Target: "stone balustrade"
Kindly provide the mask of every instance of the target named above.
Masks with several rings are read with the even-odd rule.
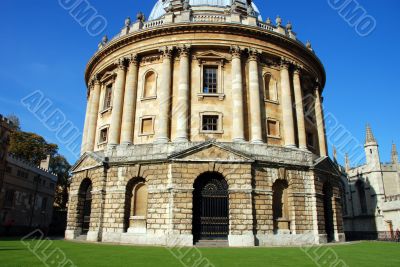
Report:
[[[387,202],[400,201],[400,193],[399,195],[387,196],[386,195],[385,202]]]
[[[285,36],[293,40],[297,40],[296,34],[291,30],[291,23],[289,30],[281,25],[274,25],[270,22],[264,22],[260,21],[256,18],[256,22],[254,26],[250,19],[238,19],[231,14],[225,14],[221,15],[215,14],[194,14],[189,17],[189,22],[179,16],[174,17],[171,21],[165,18],[160,19],[156,20],[146,21],[141,21],[139,20],[128,27],[124,27],[122,31],[123,33],[119,33],[112,38],[109,42],[113,41],[120,38],[127,34],[132,33],[138,31],[151,29],[164,26],[171,23],[187,22],[200,23],[230,23],[247,25],[256,27],[264,30],[270,32],[274,32]],[[99,46],[99,51],[108,44],[102,42]]]

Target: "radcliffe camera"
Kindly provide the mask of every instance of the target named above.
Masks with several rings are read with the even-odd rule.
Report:
[[[400,126],[398,122],[398,49],[400,37],[393,32],[400,6],[397,0],[387,0],[384,5],[367,0],[283,1],[259,0],[196,0],[106,1],[94,0],[20,1],[2,0],[0,22],[4,25],[0,71],[1,92],[0,101],[0,266],[105,266],[220,267],[243,266],[400,266],[400,164],[398,150]]]

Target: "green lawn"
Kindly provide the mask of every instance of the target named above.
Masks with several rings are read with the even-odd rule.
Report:
[[[63,241],[46,241],[34,249],[38,242],[34,241],[24,242],[12,240],[8,241],[0,241],[0,266],[58,266],[57,262],[63,261],[63,254],[77,266],[154,266],[201,267],[244,266],[248,267],[269,266],[330,266],[338,258],[348,265],[336,265],[337,267],[346,266],[400,266],[400,243],[364,242],[360,243],[329,246],[311,249],[308,254],[300,248],[203,248],[199,250],[187,248],[181,250],[175,249],[172,252],[179,256],[188,253],[179,260],[167,248],[153,247],[140,247],[82,243],[78,243]],[[204,261],[198,265],[192,263],[200,258],[200,253]],[[47,265],[41,262],[35,253],[41,257]],[[309,255],[318,261],[319,265],[315,264]],[[207,266],[207,260],[213,264]],[[29,246],[33,251],[30,251]]]

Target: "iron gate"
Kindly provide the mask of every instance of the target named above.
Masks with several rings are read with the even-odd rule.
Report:
[[[204,240],[227,239],[229,231],[229,218],[228,187],[226,181],[221,177],[209,175],[205,177],[199,177],[198,182],[195,184],[194,199],[193,235],[195,240]]]

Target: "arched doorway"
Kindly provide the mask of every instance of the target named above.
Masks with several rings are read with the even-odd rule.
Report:
[[[330,183],[325,183],[323,187],[324,203],[324,211],[325,227],[325,231],[327,235],[327,241],[330,242],[334,241],[334,232],[333,213],[333,209],[332,202],[333,192],[332,187]]]
[[[228,238],[229,230],[229,204],[228,185],[224,178],[221,174],[214,172],[208,172],[199,176],[194,183],[193,202],[193,233],[194,241],[205,240],[225,240]]]
[[[273,185],[272,190],[273,188],[273,219],[274,233],[276,234],[281,231],[290,232],[289,208],[288,205],[288,184],[286,180],[277,180]]]
[[[81,213],[80,211],[81,216],[80,220],[81,222],[82,234],[87,234],[89,230],[90,224],[91,207],[92,201],[92,193],[91,195],[92,187],[92,183],[90,179],[85,179],[81,184],[79,192],[79,194],[80,202],[79,200],[80,205]]]

